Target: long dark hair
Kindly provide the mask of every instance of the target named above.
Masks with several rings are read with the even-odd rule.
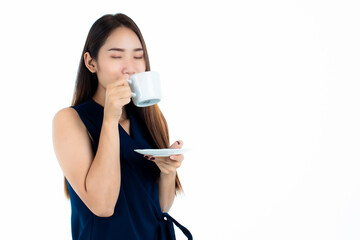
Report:
[[[82,53],[72,102],[72,106],[76,106],[90,99],[95,93],[98,85],[98,81],[96,73],[91,73],[87,68],[84,61],[84,55],[87,51],[93,59],[97,60],[99,49],[101,48],[112,31],[119,27],[125,27],[131,29],[138,37],[143,48],[146,71],[150,70],[149,58],[145,42],[139,28],[131,18],[123,14],[110,15],[105,15],[97,20],[92,26],[88,34],[84,48]],[[147,107],[142,107],[140,108],[133,106],[136,110],[140,119],[146,126],[153,140],[153,142],[157,148],[170,148],[169,139],[169,133],[167,123],[157,104]],[[182,187],[177,174],[176,175],[175,189],[177,193],[182,191]],[[64,179],[65,194],[68,199],[69,197],[69,192],[65,177]]]

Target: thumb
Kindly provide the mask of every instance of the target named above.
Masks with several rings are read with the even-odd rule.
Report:
[[[183,145],[183,141],[179,140],[177,141],[176,141],[169,147],[172,149],[181,149],[181,148]]]

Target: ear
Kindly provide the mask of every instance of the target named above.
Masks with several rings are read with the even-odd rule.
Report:
[[[96,73],[97,69],[95,60],[91,57],[89,52],[86,52],[84,55],[84,62],[89,71],[93,73]]]

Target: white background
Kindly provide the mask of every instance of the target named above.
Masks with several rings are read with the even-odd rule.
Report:
[[[304,239],[345,240],[360,239],[360,152],[360,94],[360,7],[357,1],[342,0],[206,1],[116,1],[15,1],[0,4],[1,125],[1,165],[0,169],[1,199],[0,209],[2,222],[0,239],[70,239],[70,204],[64,197],[62,173],[53,151],[52,140],[52,118],[59,109],[70,106],[81,52],[88,32],[93,22],[104,14],[121,12],[127,14],[140,26],[148,47],[152,69],[161,72],[163,88],[163,101],[159,104],[170,126],[171,140],[183,139],[185,147],[192,148],[179,171],[185,193],[176,199],[170,214],[191,230],[195,239],[289,240]]]

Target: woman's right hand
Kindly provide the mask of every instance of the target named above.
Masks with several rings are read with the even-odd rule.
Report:
[[[117,122],[119,121],[122,114],[122,107],[129,103],[132,95],[131,93],[131,89],[127,81],[129,79],[129,75],[125,75],[120,79],[108,85],[107,85],[105,97],[104,115],[104,119],[107,119],[111,121],[115,121]]]

